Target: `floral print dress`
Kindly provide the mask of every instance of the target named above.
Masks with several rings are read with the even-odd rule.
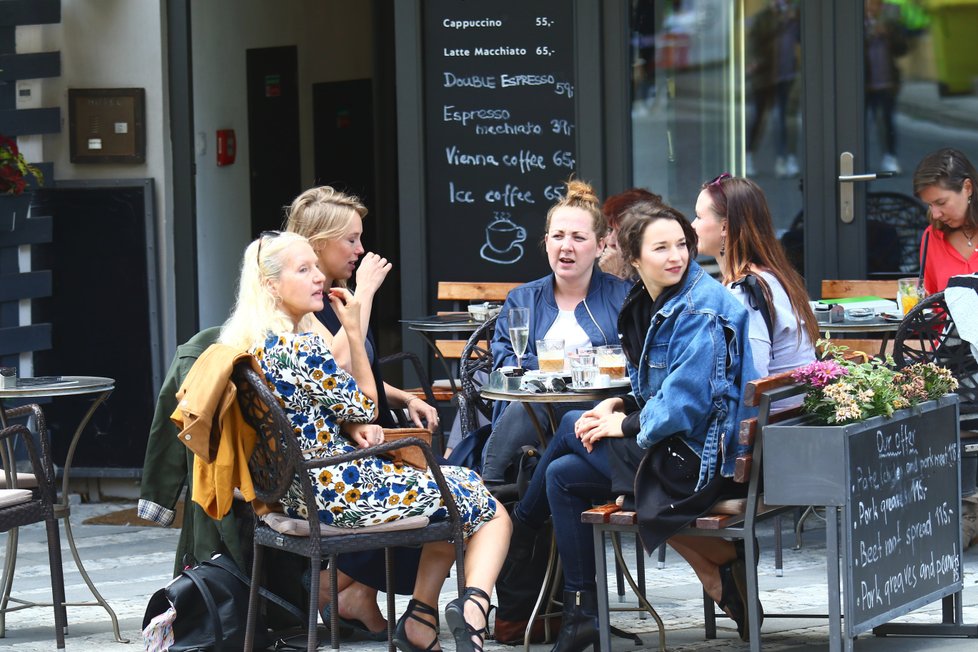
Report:
[[[266,382],[278,398],[302,445],[304,459],[311,460],[354,451],[357,446],[340,431],[340,422],[369,423],[374,411],[374,402],[361,392],[352,376],[337,365],[325,342],[316,333],[270,335],[252,350],[265,375]],[[377,457],[367,457],[347,463],[309,470],[316,498],[320,521],[330,525],[353,528],[377,524],[411,516],[427,516],[433,521],[444,520],[448,515],[436,483],[430,473]],[[464,467],[442,466],[442,470],[461,515],[464,533],[467,538],[496,513],[496,503],[476,473]],[[292,517],[306,518],[306,508],[299,484],[295,481],[281,502],[286,512]]]

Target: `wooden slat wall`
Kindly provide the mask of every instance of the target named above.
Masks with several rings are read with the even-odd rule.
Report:
[[[0,362],[5,366],[19,366],[20,354],[52,348],[52,324],[21,324],[20,307],[22,301],[51,296],[53,275],[48,271],[20,272],[18,247],[51,242],[53,225],[50,217],[33,215],[27,219],[31,190],[36,187],[30,178],[31,188],[21,197],[0,197]],[[59,106],[17,110],[15,90],[17,80],[51,78],[61,75],[60,52],[16,53],[15,28],[22,25],[55,24],[61,21],[61,0],[0,0],[0,131],[11,137],[60,132],[61,114]],[[49,187],[54,184],[54,168],[50,163],[36,163],[44,175],[44,186]]]

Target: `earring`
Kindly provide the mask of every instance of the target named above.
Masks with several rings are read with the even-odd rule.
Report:
[[[721,235],[721,242],[719,254],[722,258],[725,254],[726,235]]]

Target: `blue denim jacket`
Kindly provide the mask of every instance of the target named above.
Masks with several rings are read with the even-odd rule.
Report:
[[[539,368],[535,346],[536,339],[542,339],[558,317],[559,312],[554,293],[554,274],[544,277],[517,287],[510,291],[497,320],[491,350],[495,368],[516,365],[516,357],[508,334],[509,308],[526,307],[530,309],[530,333],[526,351],[521,359],[522,367],[529,369]],[[586,297],[575,309],[575,319],[587,334],[593,346],[619,344],[617,320],[624,299],[632,283],[602,271],[595,266]],[[493,420],[494,424],[509,402],[497,401],[493,408]]]
[[[720,283],[713,279],[694,261],[690,261],[690,268],[682,288],[654,315],[642,342],[640,358],[637,365],[631,360],[628,365],[634,395],[640,408],[640,431],[636,441],[645,449],[672,435],[680,435],[702,459],[696,490],[700,489],[715,475],[719,462],[721,474],[729,478],[734,475],[736,457],[748,449],[738,443],[739,422],[756,414],[756,409],[742,406],[742,399],[746,383],[758,377],[753,365],[748,334],[749,318],[745,308]],[[624,313],[648,292],[640,282],[625,300]],[[638,335],[625,332],[624,337]]]
[[[510,291],[497,320],[491,348],[495,368],[502,366],[515,366],[516,360],[508,333],[509,308],[526,307],[530,309],[530,333],[527,349],[521,360],[524,368],[534,369],[538,367],[535,345],[536,339],[542,339],[556,320],[559,312],[554,293],[554,276],[552,274],[517,287]],[[595,266],[586,298],[575,308],[576,321],[588,335],[593,347],[618,343],[617,319],[624,299],[632,283],[606,273]]]

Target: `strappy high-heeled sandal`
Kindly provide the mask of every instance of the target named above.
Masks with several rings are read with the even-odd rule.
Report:
[[[398,619],[392,641],[397,648],[403,652],[431,652],[438,643],[439,619],[437,610],[433,607],[417,600],[411,599],[404,614]],[[434,631],[434,638],[426,648],[420,648],[411,643],[406,632],[406,623],[408,619],[412,619],[425,625]],[[426,620],[417,615],[418,613],[434,617],[434,622]]]
[[[494,607],[491,603],[490,596],[484,591],[477,587],[466,587],[462,595],[448,603],[445,610],[446,620],[455,640],[457,652],[483,652],[483,643],[488,635],[488,623],[489,615]],[[467,622],[464,615],[464,606],[467,601],[472,601],[482,613],[486,623],[478,630]],[[485,608],[476,598],[483,598],[487,604]],[[473,636],[478,636],[480,643],[473,642]]]

